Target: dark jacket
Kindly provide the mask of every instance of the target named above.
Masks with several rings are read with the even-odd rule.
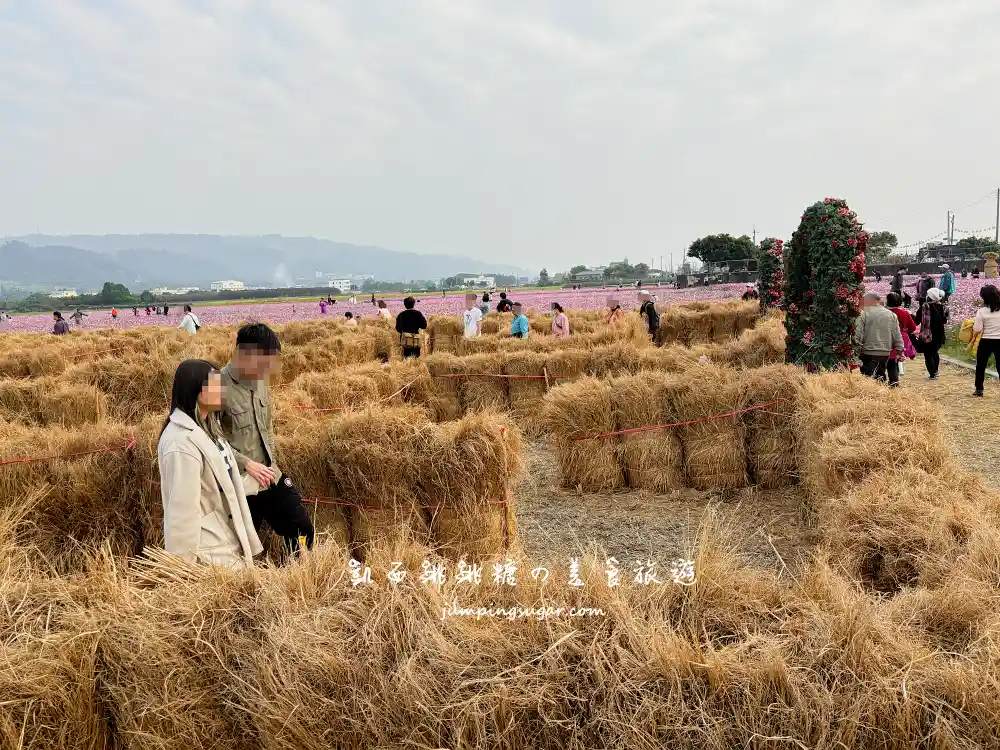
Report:
[[[646,316],[648,327],[649,334],[655,334],[659,326],[659,316],[654,304],[650,299],[649,301],[644,302],[640,308],[640,315]]]
[[[891,291],[898,294],[902,294],[903,284],[903,275],[902,271],[897,271],[894,275],[891,284]]]
[[[513,303],[509,300],[505,299],[501,299],[497,305],[497,312],[503,313],[511,311],[513,307]]]
[[[395,324],[395,328],[398,333],[403,333],[415,335],[419,334],[420,330],[427,328],[427,322],[422,312],[415,309],[405,309],[396,316]]]
[[[62,335],[67,334],[71,331],[69,325],[64,319],[59,319],[61,320],[56,321],[54,325],[53,333],[57,335]]]
[[[923,316],[924,308],[926,307],[930,317],[931,345],[935,348],[939,348],[944,344],[946,336],[945,328],[948,318],[947,310],[940,302],[926,302],[917,307],[917,313],[914,317],[915,322],[921,326],[921,334],[923,331]]]

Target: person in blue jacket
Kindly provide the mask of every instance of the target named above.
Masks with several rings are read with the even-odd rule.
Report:
[[[521,303],[513,303],[514,318],[511,325],[510,336],[517,338],[527,338],[529,334],[529,322],[527,316],[523,314],[523,309]]]
[[[944,301],[946,304],[948,300],[956,291],[957,287],[955,277],[953,272],[950,268],[950,264],[942,264],[939,268],[943,271],[938,284],[939,288],[944,292]]]

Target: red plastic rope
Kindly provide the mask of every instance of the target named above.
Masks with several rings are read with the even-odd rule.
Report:
[[[481,373],[454,373],[452,374],[441,374],[433,375],[433,377],[449,378],[470,377],[488,377],[506,379],[515,379],[546,380],[546,375],[514,375]],[[569,380],[573,378],[566,376],[553,376],[549,375],[548,380]]]
[[[122,446],[110,446],[93,450],[63,455],[40,457],[6,460],[0,462],[0,466],[5,465],[28,463],[72,458],[101,453],[121,451],[127,451],[134,447],[137,441],[135,437],[132,437],[129,442]]]
[[[584,436],[571,438],[575,441],[599,439],[626,434],[658,430],[674,427],[691,425],[703,422],[735,416],[756,410],[770,407],[782,403],[783,399],[772,402],[756,405],[740,410],[696,419],[687,421],[667,424],[627,429],[591,436]]]
[[[378,510],[409,509],[415,506],[410,505],[402,506],[378,506],[358,504],[345,501],[328,498],[302,498],[302,502],[307,503],[331,505],[345,507],[350,507],[369,510]],[[422,505],[414,507],[421,509],[427,509],[434,510],[447,506],[439,505]],[[492,500],[485,503],[492,505],[507,505],[507,500]]]

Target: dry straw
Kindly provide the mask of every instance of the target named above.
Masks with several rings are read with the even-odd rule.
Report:
[[[686,487],[682,442],[677,427],[658,430],[627,433],[620,436],[619,459],[628,487],[662,493]],[[626,431],[651,426],[676,423],[677,418],[672,406],[675,391],[682,387],[681,380],[671,375],[653,373],[646,376],[622,378],[611,382],[611,398],[615,417],[616,431]]]
[[[562,484],[588,492],[602,492],[615,490],[624,486],[624,477],[618,461],[617,437],[590,439],[603,434],[614,432],[616,428],[615,413],[612,404],[611,385],[606,381],[585,377],[550,391],[545,398],[544,415],[546,428],[552,436],[558,459]]]
[[[480,413],[436,428],[421,475],[421,485],[429,501],[433,543],[441,553],[453,559],[482,560],[509,550],[516,534],[513,487],[523,471],[521,438],[517,429],[495,415]]]
[[[751,480],[761,488],[772,489],[789,486],[797,482],[799,450],[797,446],[798,437],[794,419],[805,377],[800,369],[784,365],[772,365],[758,369],[747,370],[738,376],[747,402],[753,405],[774,404],[763,409],[756,409],[743,415],[748,462]]]
[[[734,372],[709,363],[697,362],[684,372],[683,387],[671,392],[672,408],[681,422],[695,422],[681,427],[681,438],[684,446],[685,466],[691,486],[700,490],[731,489],[747,486],[748,480],[743,435],[743,425],[738,412],[747,407],[746,397]]]

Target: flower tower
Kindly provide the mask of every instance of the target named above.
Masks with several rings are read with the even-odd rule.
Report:
[[[842,199],[828,198],[807,208],[793,237],[788,255],[787,279],[785,283],[787,344],[786,360],[792,363],[804,364],[810,370],[832,369],[851,365],[855,357],[853,340],[855,320],[861,309],[866,252],[869,236],[862,228],[855,214]]]
[[[984,274],[986,278],[993,279],[998,278],[998,254],[994,252],[987,252],[982,255],[985,262],[984,267]]]
[[[784,296],[784,277],[783,240],[775,238],[766,238],[760,244],[760,250],[758,266],[758,288],[762,313],[772,308],[782,308]]]

